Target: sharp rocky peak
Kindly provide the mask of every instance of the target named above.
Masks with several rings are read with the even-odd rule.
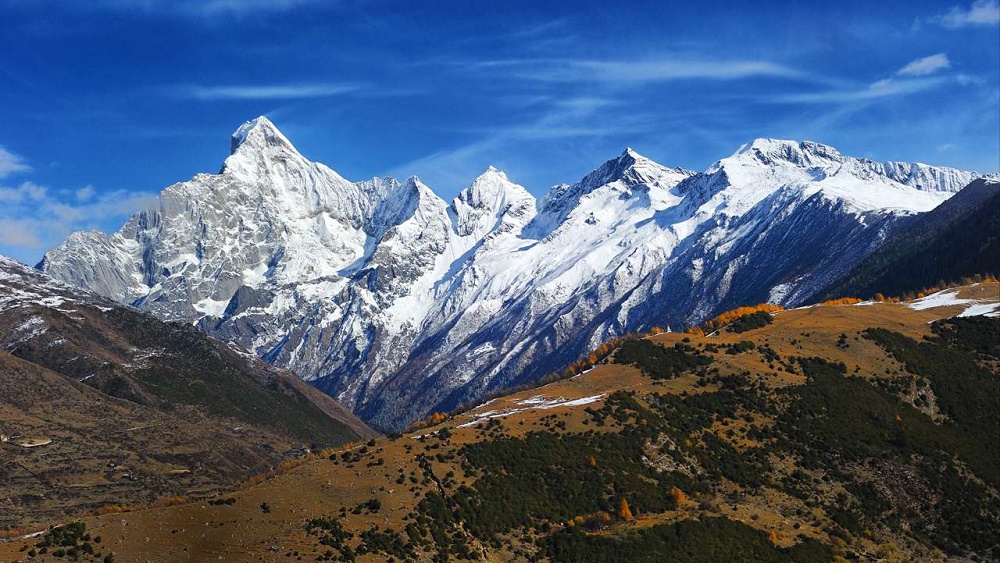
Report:
[[[533,198],[523,187],[512,182],[504,172],[490,165],[486,171],[479,176],[466,188],[459,193],[456,198],[456,205],[459,203],[478,208],[486,207],[493,208],[499,208],[516,200],[528,198]]]
[[[633,186],[642,184],[653,185],[660,183],[667,176],[672,184],[675,180],[674,175],[689,176],[694,173],[680,168],[668,168],[640,154],[630,147],[624,150],[618,157],[610,160],[583,178],[577,185],[584,188],[583,194],[601,186],[614,182],[621,182],[627,186]]]
[[[243,150],[258,150],[268,147],[286,149],[298,154],[298,152],[284,134],[268,119],[264,115],[244,122],[231,136],[231,155]]]
[[[796,142],[798,141],[767,138],[758,138],[749,143],[742,145],[728,160],[768,166],[783,165],[791,165],[801,167],[811,167],[843,162],[844,158],[838,150],[830,146],[812,141]]]
[[[608,184],[618,183],[627,188],[642,186],[652,186],[671,187],[678,182],[695,173],[681,168],[668,168],[640,154],[631,148],[626,148],[619,156],[607,161],[575,184],[561,184],[551,188],[542,201],[541,209],[550,211],[556,208],[564,208],[568,205],[572,205],[588,194]]]
[[[503,216],[507,221],[506,215],[513,214],[519,220],[529,220],[534,214],[536,199],[521,186],[510,181],[506,173],[490,165],[487,170],[456,196],[452,203],[451,209],[456,219],[455,226],[456,232],[463,236],[479,233],[493,225]]]
[[[818,181],[833,177],[856,181],[880,183],[888,181],[922,190],[956,192],[980,174],[918,163],[894,162],[877,162],[870,159],[845,156],[831,146],[811,141],[799,141],[759,138],[742,146],[731,156],[715,163],[706,173],[711,176],[725,169],[727,175],[735,177],[745,176],[751,169],[770,170],[768,174],[772,175],[781,168],[793,176],[798,175],[810,181]]]
[[[285,135],[266,117],[261,116],[243,123],[231,136],[231,153],[222,166],[221,173],[240,179],[247,183],[262,186],[267,185],[270,189],[282,192],[302,192],[317,188],[325,192],[330,186],[342,190],[347,188],[349,182],[327,166],[310,161],[300,154]]]

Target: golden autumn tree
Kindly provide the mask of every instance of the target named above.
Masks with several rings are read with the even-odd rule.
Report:
[[[671,488],[670,493],[676,501],[678,506],[682,505],[683,503],[687,501],[687,497],[685,493],[680,489],[675,486]]]
[[[762,312],[773,313],[784,310],[782,306],[766,303],[750,306],[744,306],[724,312],[703,324],[699,327],[693,327],[687,330],[686,333],[702,336],[709,332],[718,330],[733,322],[741,317],[755,313]]]
[[[619,504],[618,514],[622,519],[627,520],[633,520],[634,518],[626,498],[622,497]]]
[[[852,305],[862,302],[862,300],[858,298],[850,297],[841,297],[843,298],[831,299],[823,302],[819,305],[822,306]]]

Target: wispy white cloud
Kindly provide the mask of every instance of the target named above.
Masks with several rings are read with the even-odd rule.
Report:
[[[1000,0],[977,0],[969,8],[953,7],[946,13],[931,18],[928,20],[950,29],[956,29],[977,26],[993,26],[1000,25]]]
[[[464,129],[463,131],[480,133],[490,137],[512,142],[615,136],[639,133],[647,131],[654,127],[644,114],[635,112],[625,114],[615,113],[613,119],[608,117],[613,110],[628,105],[621,101],[605,97],[584,97],[552,100],[540,117],[516,123],[492,127]]]
[[[271,11],[285,11],[303,5],[314,3],[317,0],[197,0],[188,2],[184,2],[185,8],[206,14],[225,12],[241,14],[250,12]]]
[[[506,140],[496,137],[488,137],[477,141],[453,148],[440,150],[397,166],[387,171],[383,175],[395,177],[406,177],[418,175],[424,171],[433,171],[437,182],[443,183],[452,188],[468,185],[476,172],[484,170],[486,165],[482,160],[489,155],[499,154],[500,148],[504,146]],[[437,190],[441,190],[444,186],[433,186]]]
[[[896,74],[902,76],[923,76],[932,74],[950,67],[950,62],[946,54],[942,53],[933,55],[914,60],[896,72]]]
[[[304,5],[318,3],[320,0],[99,0],[91,5],[97,7],[122,11],[133,11],[154,14],[208,17],[226,14],[240,16],[263,12],[282,12]]]
[[[964,74],[958,74],[956,77],[957,82],[961,85],[966,86],[973,85],[980,86],[985,85],[987,81],[981,77]]]
[[[648,60],[624,61],[560,59],[519,59],[484,61],[461,64],[474,70],[489,72],[498,72],[522,78],[543,82],[562,83],[585,82],[614,82],[630,84],[650,83],[690,79],[719,80],[736,80],[754,77],[769,77],[807,79],[810,75],[796,69],[768,61],[744,60],[707,60],[676,58],[660,58]]]
[[[20,249],[37,250],[45,247],[45,242],[41,239],[40,233],[44,227],[34,220],[0,217],[0,245]]]
[[[273,100],[319,98],[333,96],[358,91],[363,87],[359,84],[345,83],[324,83],[322,84],[289,84],[213,86],[191,85],[179,87],[172,89],[175,95],[182,98],[210,101],[229,100]]]
[[[63,200],[52,198],[44,203],[51,207],[50,215],[62,225],[72,230],[89,227],[114,218],[127,216],[139,210],[152,206],[156,201],[156,194],[123,190],[115,190],[102,193],[98,196],[84,203],[71,203],[67,200]]]
[[[533,23],[516,29],[507,33],[504,37],[508,39],[517,40],[524,40],[540,38],[544,38],[555,34],[559,34],[567,28],[570,24],[571,18],[564,17],[551,20]]]
[[[19,155],[12,153],[0,145],[0,178],[4,178],[14,173],[27,172],[31,172],[31,167],[27,165],[24,158]]]
[[[802,93],[783,95],[770,98],[773,102],[797,104],[835,104],[870,101],[887,98],[918,93],[944,84],[948,79],[941,77],[928,78],[900,79],[889,78],[877,81],[865,87],[850,89],[842,89],[818,92]]]

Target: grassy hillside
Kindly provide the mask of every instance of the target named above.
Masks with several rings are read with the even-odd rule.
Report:
[[[626,342],[609,360],[575,377],[494,400],[405,435],[381,438],[315,459],[253,487],[207,501],[83,519],[86,533],[104,538],[97,550],[127,560],[211,560],[239,555],[240,560],[401,561],[890,561],[989,560],[995,556],[1000,529],[1000,480],[996,470],[1000,321],[990,317],[955,318],[968,304],[915,310],[904,304],[882,303],[816,307],[775,313],[770,323],[754,320],[710,337],[668,333]],[[39,551],[48,539],[0,543],[0,557],[46,559]],[[996,303],[999,287],[993,283],[959,289],[961,297]],[[83,550],[83,539],[74,539],[72,549]]]

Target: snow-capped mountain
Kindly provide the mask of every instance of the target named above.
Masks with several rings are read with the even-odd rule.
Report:
[[[792,306],[839,276],[914,215],[932,209],[977,176],[973,173],[919,164],[881,163],[841,156],[835,149],[816,143],[758,139],[699,174],[659,165],[629,149],[574,184],[554,186],[541,201],[491,167],[448,204],[415,177],[401,183],[385,177],[352,184],[324,165],[306,160],[265,117],[246,122],[233,136],[231,153],[219,174],[203,174],[165,189],[154,207],[136,214],[116,234],[76,233],[47,253],[39,267],[55,277],[169,319],[194,323],[215,336],[236,341],[277,365],[288,367],[383,428],[395,428],[429,413],[559,368],[608,337],[656,325],[683,325],[697,322],[728,306],[767,299]]]

